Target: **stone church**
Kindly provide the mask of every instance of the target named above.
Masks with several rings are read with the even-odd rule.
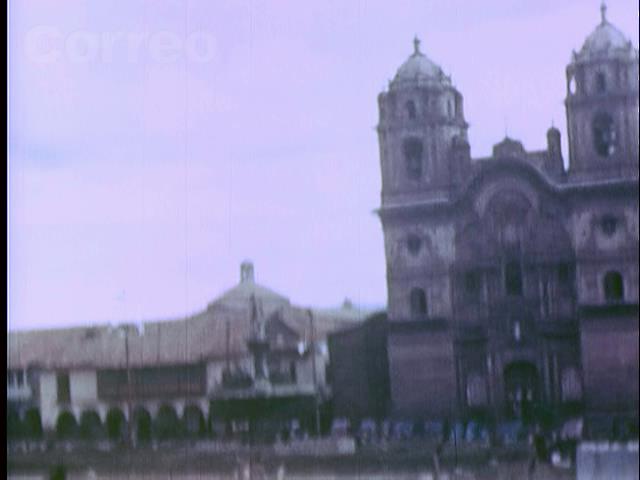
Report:
[[[552,127],[546,133],[547,145],[545,150],[527,151],[519,141],[507,137],[494,146],[491,158],[471,158],[462,95],[441,68],[422,52],[416,38],[412,55],[402,64],[386,90],[379,94],[379,141],[382,182],[381,205],[378,211],[384,233],[388,290],[388,351],[392,417],[401,418],[448,418],[478,413],[502,418],[531,416],[538,406],[554,411],[583,411],[594,418],[638,418],[638,80],[639,52],[608,19],[603,5],[600,22],[566,66],[566,109],[569,161],[562,158],[560,131]]]

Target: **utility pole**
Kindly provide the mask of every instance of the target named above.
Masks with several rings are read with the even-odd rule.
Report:
[[[314,396],[315,418],[315,426],[316,434],[319,438],[320,434],[320,419],[318,389],[316,359],[315,337],[314,320],[313,314],[311,309],[308,309],[308,312],[310,320],[311,353],[312,357],[312,372],[313,376]]]
[[[130,363],[129,352],[129,327],[126,325],[121,325],[120,330],[124,333],[125,347],[125,364],[127,380],[127,406],[128,428],[128,442],[130,447],[133,446],[133,423],[131,407],[132,393],[132,387]]]
[[[132,386],[131,373],[129,351],[129,333],[128,328],[125,335],[126,343],[126,353],[125,351],[126,359],[127,381],[128,388],[127,389],[127,406],[130,426],[129,431],[129,442],[132,447],[134,443],[134,427],[132,415],[132,410],[131,406],[132,398]]]

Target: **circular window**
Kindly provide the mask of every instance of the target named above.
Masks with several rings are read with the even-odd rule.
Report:
[[[599,155],[605,157],[610,157],[615,153],[616,143],[616,137],[615,126],[611,116],[605,113],[601,113],[596,115],[593,122],[593,132],[594,148]]]
[[[412,234],[407,237],[407,248],[410,253],[415,256],[416,255],[420,252],[422,244],[421,240],[417,235],[413,234]]]
[[[618,222],[617,218],[612,215],[606,215],[602,217],[600,222],[600,226],[603,233],[607,236],[612,236],[615,232],[617,228]]]

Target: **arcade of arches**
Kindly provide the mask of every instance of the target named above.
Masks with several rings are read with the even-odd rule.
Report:
[[[132,409],[133,438],[141,445],[154,439],[168,439],[182,437],[198,437],[211,433],[210,420],[206,418],[198,405],[186,405],[181,418],[171,404],[164,404],[159,407],[154,418],[146,407],[139,405]],[[119,407],[113,407],[108,409],[103,419],[96,410],[86,410],[81,412],[78,417],[71,411],[63,410],[57,416],[54,432],[55,437],[62,440],[74,439],[124,441],[130,433],[125,411]],[[22,414],[16,408],[8,408],[7,413],[7,439],[37,439],[43,436],[42,423],[39,410],[32,407]]]

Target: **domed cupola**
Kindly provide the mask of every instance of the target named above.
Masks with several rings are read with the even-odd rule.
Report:
[[[592,33],[588,36],[579,52],[574,52],[573,57],[573,61],[585,61],[616,57],[623,58],[634,58],[638,55],[630,40],[625,37],[623,33],[607,20],[606,15],[606,6],[603,2],[601,6],[601,22]]]
[[[637,176],[638,158],[638,51],[626,37],[606,18],[606,7],[603,3],[601,7],[601,22],[586,39],[579,52],[573,52],[572,59],[566,70],[567,88],[566,106],[569,147],[569,178],[579,182],[632,176]]]
[[[390,85],[390,89],[424,85],[434,85],[438,84],[446,86],[451,86],[451,78],[445,75],[441,68],[420,51],[420,40],[416,37],[414,40],[414,52],[400,67]]]
[[[433,197],[447,195],[458,178],[457,172],[465,169],[455,167],[451,158],[465,157],[464,152],[459,148],[455,151],[454,138],[458,139],[457,147],[467,140],[467,124],[464,118],[462,96],[452,84],[450,77],[444,74],[441,68],[420,51],[420,42],[416,36],[413,43],[413,52],[397,71],[387,90],[380,93],[378,98],[379,108],[379,122],[377,127],[381,151],[382,189],[383,203],[391,202],[425,201]]]

